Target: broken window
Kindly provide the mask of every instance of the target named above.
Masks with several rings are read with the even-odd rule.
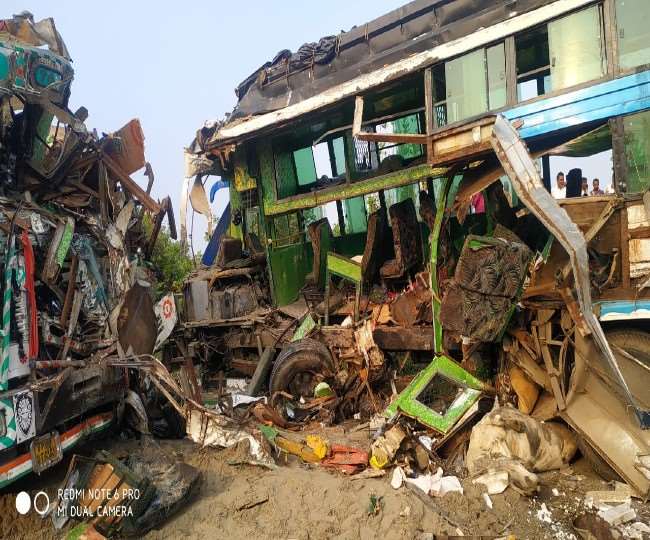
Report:
[[[648,23],[650,16],[650,4],[645,0],[616,0],[616,14],[618,33],[619,63],[621,69],[625,70],[650,63],[650,27]]]
[[[338,216],[337,202],[331,202],[320,206],[302,210],[303,226],[304,231],[307,231],[309,225],[323,218],[327,218],[328,220],[334,236],[340,236],[340,228]]]
[[[300,242],[302,236],[299,223],[298,213],[294,212],[294,213],[278,216],[273,219],[274,246],[277,247],[293,244]]]
[[[605,73],[605,59],[601,10],[600,6],[594,6],[561,18],[523,33],[515,37],[518,100],[523,101],[553,90],[563,89],[602,77]]]
[[[548,41],[548,30],[546,24],[515,36],[517,83],[518,101],[524,101],[545,93],[550,90],[550,67]]]
[[[305,191],[304,188],[312,186],[320,180],[330,179],[345,175],[345,161],[344,142],[343,137],[339,137],[331,141],[324,141],[310,147],[301,148],[292,152],[298,187],[298,191]]]
[[[371,148],[377,152],[377,158],[379,163],[390,156],[399,156],[402,161],[406,161],[423,156],[423,149],[422,145],[409,143],[401,143],[379,142]],[[419,114],[412,114],[390,121],[376,125],[374,131],[378,133],[413,134],[421,134],[423,131],[421,119]]]
[[[474,51],[434,67],[433,71],[435,103],[435,110],[438,127],[505,106],[506,99],[505,51],[503,42],[493,46]]]
[[[625,156],[627,167],[626,191],[630,193],[635,193],[642,192],[650,186],[650,111],[644,112],[624,117],[624,134]]]
[[[367,218],[364,197],[360,196],[344,200],[343,204],[346,234],[351,234],[365,232],[367,229]]]
[[[441,415],[445,415],[456,399],[463,392],[464,388],[440,374],[436,374],[416,397],[417,401]]]
[[[307,147],[294,151],[293,156],[296,169],[297,180],[299,186],[306,186],[315,183],[317,176],[315,164],[314,154],[311,147]]]

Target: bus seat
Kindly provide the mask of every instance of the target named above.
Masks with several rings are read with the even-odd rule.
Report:
[[[369,216],[367,224],[367,233],[364,251],[361,261],[363,278],[366,283],[370,283],[374,281],[377,276],[382,265],[388,257],[388,247],[386,240],[390,234],[385,212],[380,209]]]
[[[401,278],[411,269],[421,264],[422,255],[421,232],[413,202],[410,198],[390,206],[389,212],[391,220],[395,258],[388,261],[381,267],[380,274],[383,279]]]
[[[242,258],[242,243],[240,239],[226,236],[222,238],[216,258],[216,266],[222,268],[223,268],[234,261]]]
[[[306,285],[311,286],[316,286],[319,290],[323,290],[325,285],[327,254],[330,248],[332,237],[331,227],[327,218],[323,218],[314,222],[309,225],[307,231],[312,244],[313,252],[313,259],[312,272],[306,276]]]
[[[264,248],[257,234],[251,232],[246,234],[246,244],[248,248],[250,256],[255,263],[261,263],[266,260],[266,256]]]

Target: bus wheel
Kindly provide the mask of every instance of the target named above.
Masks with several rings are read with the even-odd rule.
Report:
[[[292,420],[299,420],[300,414],[300,404],[314,397],[314,389],[318,383],[332,378],[334,373],[334,363],[330,353],[325,345],[313,339],[306,338],[290,344],[281,351],[274,363],[269,382],[269,393],[271,397],[273,406],[285,417]]]

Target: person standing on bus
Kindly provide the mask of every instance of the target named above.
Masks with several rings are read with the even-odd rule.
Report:
[[[592,196],[596,196],[605,195],[604,191],[600,189],[599,183],[599,179],[598,178],[594,178],[592,182],[593,189],[592,189],[591,194]]]
[[[580,197],[582,194],[582,171],[578,168],[574,168],[569,171],[567,175],[566,190],[566,198]]]
[[[552,194],[554,198],[559,199],[566,197],[566,184],[565,177],[563,172],[558,172],[556,178],[556,185],[552,189]]]

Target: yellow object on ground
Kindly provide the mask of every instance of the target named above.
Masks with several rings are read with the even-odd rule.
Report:
[[[512,387],[516,393],[518,398],[518,409],[525,414],[530,414],[534,408],[540,393],[540,387],[527,376],[522,369],[517,366],[512,366],[509,372],[510,380]]]
[[[326,457],[328,453],[328,444],[326,440],[317,435],[306,435],[306,444],[320,460]]]

